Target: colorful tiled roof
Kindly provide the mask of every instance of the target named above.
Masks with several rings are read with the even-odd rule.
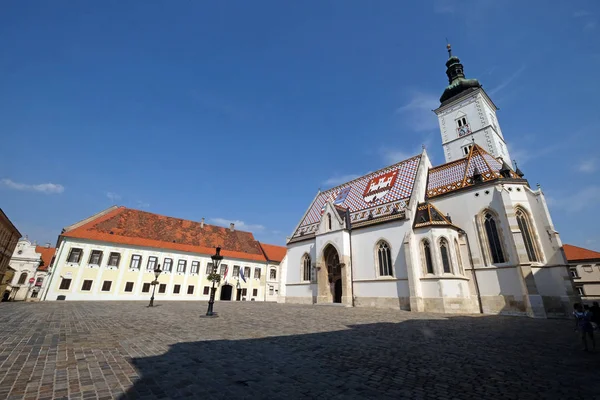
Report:
[[[39,271],[47,271],[52,262],[52,260],[55,254],[56,250],[56,248],[40,246],[36,246],[36,250],[35,248],[36,253],[40,253],[42,262],[40,266],[38,268]]]
[[[447,163],[430,169],[428,177],[427,197],[431,198],[467,187],[471,186],[475,183],[473,177],[476,170],[481,176],[483,182],[504,178],[521,179],[510,167],[508,171],[508,176],[504,177],[501,173],[503,166],[503,162],[495,158],[484,150],[478,144],[473,144],[468,155],[464,158]]]
[[[574,261],[596,260],[600,260],[600,252],[599,252],[567,244],[564,244],[563,247],[566,257],[569,262]]]
[[[286,255],[287,249],[286,247],[259,243],[263,250],[267,259],[267,260],[275,262],[281,262]]]
[[[186,252],[212,255],[215,251],[215,247],[222,246],[221,254],[226,257],[260,261],[265,261],[265,257],[258,241],[254,238],[252,233],[220,227],[188,220],[165,216],[123,207],[119,207],[64,233],[60,236],[130,245],[176,250]]]
[[[451,221],[448,216],[444,216],[442,212],[432,204],[427,202],[418,204],[414,222],[414,227],[417,228],[429,226],[445,226],[456,227]]]
[[[404,210],[411,196],[421,156],[421,154],[380,170],[363,176],[346,183],[320,193],[316,197],[292,237],[313,233],[317,230],[317,226],[327,202],[332,202],[339,212],[345,209],[349,209],[351,222],[355,223],[369,219],[369,214],[374,218]]]

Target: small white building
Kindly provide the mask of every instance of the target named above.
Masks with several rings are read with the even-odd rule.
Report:
[[[581,296],[582,300],[589,302],[596,301],[600,301],[600,252],[595,251],[567,244],[564,244],[563,248],[570,267],[570,271],[577,293]]]
[[[280,301],[280,285],[281,275],[286,263],[286,248],[282,246],[276,246],[261,243],[261,246],[264,252],[267,262],[266,289],[266,301],[271,301],[275,302]]]
[[[14,271],[13,279],[9,283],[7,289],[9,292],[8,300],[15,301],[38,299],[40,294],[44,289],[46,277],[54,255],[55,249],[48,244],[45,246],[38,246],[30,241],[26,238],[21,238],[18,242],[13,254],[8,264]]]
[[[558,233],[554,227],[541,189],[532,189],[521,171],[508,165],[510,158],[496,115],[497,108],[476,79],[465,79],[462,65],[457,57],[451,56],[446,63],[449,82],[440,100],[440,107],[434,111],[438,117],[446,163],[434,167],[425,151],[408,159],[317,194],[287,242],[287,269],[285,279],[285,301],[300,303],[339,303],[356,306],[400,308],[406,310],[451,313],[500,313],[540,317],[569,315],[578,297],[574,290]]]
[[[57,251],[48,289],[43,300],[150,300],[154,271],[159,265],[162,272],[159,277],[155,295],[156,300],[209,300],[212,283],[206,278],[213,270],[211,255],[215,255],[215,247],[220,246],[223,259],[217,272],[221,275],[221,281],[217,287],[216,300],[261,301],[270,300],[266,287],[270,265],[274,265],[265,255],[280,246],[261,245],[251,233],[237,230],[233,224],[227,228],[140,211],[127,208],[114,206],[82,221],[65,228],[59,237]]]

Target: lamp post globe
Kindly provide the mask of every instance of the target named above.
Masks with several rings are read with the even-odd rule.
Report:
[[[154,303],[154,298],[156,286],[158,283],[158,278],[161,273],[160,264],[157,264],[157,265],[153,272],[154,272],[155,280],[150,284],[153,286],[152,295],[150,300],[149,307],[153,307]]]
[[[216,288],[215,286],[216,282],[213,276],[212,282],[212,286],[206,316],[211,317],[216,315],[213,310],[214,306]],[[219,246],[215,248],[216,252],[215,255],[211,256],[213,267],[212,275],[217,273],[219,265],[224,257],[220,255],[221,247]]]

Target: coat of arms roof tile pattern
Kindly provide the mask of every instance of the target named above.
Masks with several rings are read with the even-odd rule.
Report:
[[[365,220],[372,217],[395,213],[404,209],[412,193],[419,163],[421,159],[421,154],[378,171],[366,175],[318,194],[293,236],[294,237],[301,235],[313,233],[317,230],[320,219],[327,202],[332,202],[338,208],[342,207],[350,211],[350,219],[353,223]]]
[[[471,148],[467,157],[447,163],[429,170],[427,190],[427,197],[432,198],[447,193],[455,191],[474,184],[475,167],[480,175],[483,182],[501,178],[506,178],[521,179],[513,170],[508,171],[509,176],[504,176],[500,173],[503,166],[503,161],[495,158],[475,143]]]

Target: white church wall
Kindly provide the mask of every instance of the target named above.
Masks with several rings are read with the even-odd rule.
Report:
[[[313,267],[316,261],[315,239],[289,244],[287,247],[285,281],[283,281],[285,286],[285,298],[284,302],[289,303],[295,303],[312,304],[314,295],[316,290],[316,285],[310,282],[304,281],[303,276],[303,266],[302,261],[305,254],[309,255],[311,259],[312,274],[316,273]]]
[[[374,279],[378,279],[376,246],[380,240],[385,240],[390,247],[394,274],[394,278],[407,279],[407,272],[403,246],[403,238],[407,231],[411,229],[411,224],[409,220],[400,220],[359,229],[352,231],[352,257],[354,261],[354,280]]]

